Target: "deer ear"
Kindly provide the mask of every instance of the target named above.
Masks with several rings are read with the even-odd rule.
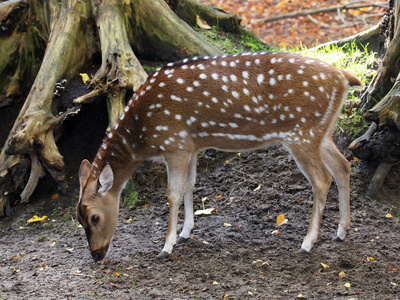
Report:
[[[106,165],[103,169],[99,177],[99,181],[100,187],[99,186],[98,192],[102,192],[104,193],[111,189],[113,185],[114,177],[113,172],[110,165]]]
[[[85,159],[86,160],[83,160],[80,166],[79,172],[78,175],[81,188],[83,187],[87,180],[90,174],[92,166],[91,165],[89,161]]]

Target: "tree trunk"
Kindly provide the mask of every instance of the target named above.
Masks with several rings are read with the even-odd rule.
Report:
[[[239,30],[240,21],[231,15],[214,10],[192,0],[181,1],[145,0],[50,0],[46,1],[32,0],[11,0],[0,3],[0,72],[2,80],[0,84],[0,106],[11,105],[20,97],[26,86],[32,85],[28,95],[0,154],[0,216],[13,204],[27,202],[41,177],[48,174],[55,179],[62,192],[66,192],[67,186],[63,158],[58,149],[54,132],[68,116],[79,111],[79,105],[61,114],[57,108],[58,90],[63,88],[64,79],[68,80],[91,64],[94,53],[101,53],[101,66],[90,81],[91,92],[75,100],[79,104],[96,95],[105,94],[108,101],[110,126],[116,121],[123,109],[126,91],[137,90],[147,77],[137,57],[169,61],[196,55],[217,55],[221,52],[209,44],[175,13],[172,8],[188,21],[192,20],[195,14],[199,14],[210,23],[217,22],[215,18],[226,20],[227,28]]]

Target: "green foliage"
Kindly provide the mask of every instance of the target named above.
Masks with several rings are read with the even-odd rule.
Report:
[[[127,195],[123,200],[124,204],[125,202],[129,208],[131,208],[135,207],[138,203],[139,202],[138,193],[135,188],[134,184],[132,180],[130,180],[127,185],[125,190],[127,194]]]
[[[341,69],[346,70],[360,78],[364,84],[368,84],[371,80],[375,72],[374,69],[376,62],[375,52],[368,52],[366,47],[362,50],[358,47],[354,41],[342,47],[333,44],[318,48],[308,50],[303,47],[299,49],[293,49],[303,55],[320,59]]]
[[[146,73],[151,74],[155,72],[156,72],[156,71],[159,67],[160,66],[153,67],[147,66],[143,66],[143,70],[144,69]]]
[[[220,30],[219,26],[213,26],[211,30],[203,31],[201,33],[207,40],[207,41],[220,50],[226,53],[232,54],[249,51],[266,51],[270,49],[270,47],[262,42],[252,33],[242,28],[239,33],[228,33],[224,31]]]

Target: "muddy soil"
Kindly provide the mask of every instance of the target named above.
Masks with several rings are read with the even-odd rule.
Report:
[[[196,216],[192,237],[184,243],[177,245],[169,258],[162,260],[155,259],[163,246],[167,226],[168,210],[165,194],[166,176],[164,166],[147,163],[134,173],[134,181],[140,200],[132,207],[126,202],[122,202],[119,223],[111,249],[103,262],[95,263],[91,258],[84,233],[75,218],[75,205],[79,194],[77,171],[82,158],[93,158],[107,124],[105,105],[93,105],[87,104],[79,115],[64,124],[64,134],[58,145],[67,162],[70,188],[68,194],[60,196],[54,182],[48,179],[42,180],[30,203],[13,209],[12,216],[0,219],[0,299],[293,299],[301,297],[311,299],[400,299],[400,242],[398,168],[392,170],[379,202],[364,197],[366,185],[372,176],[363,162],[354,163],[351,184],[352,227],[345,242],[333,241],[338,223],[338,206],[336,186],[332,186],[328,198],[319,240],[309,254],[298,253],[307,229],[312,207],[312,188],[297,168],[292,158],[280,147],[250,153],[232,154],[210,151],[201,154],[195,192],[195,210],[202,208],[201,198],[207,197],[204,207],[217,209],[210,216]],[[27,220],[35,215],[48,217],[46,222],[27,224]],[[289,222],[281,226],[276,225],[276,217],[283,213]],[[351,154],[346,151],[346,156],[351,160]]]

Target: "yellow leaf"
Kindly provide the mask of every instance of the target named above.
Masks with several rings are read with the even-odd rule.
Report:
[[[149,205],[147,203],[143,206],[146,208],[149,208]]]
[[[354,157],[354,161],[357,162],[360,160],[356,157]]]
[[[277,220],[277,225],[280,226],[288,222],[288,221],[283,214],[279,214],[281,215],[278,215]]]
[[[28,223],[41,222],[45,220],[47,217],[48,216],[39,217],[36,215],[35,215],[26,222]]]
[[[320,263],[324,270],[325,269],[330,268],[330,266],[326,264],[322,263]]]
[[[352,285],[348,282],[347,281],[344,285],[345,287],[350,288],[351,286]]]
[[[226,299],[230,296],[232,295],[229,293],[228,293],[224,295],[223,299]]]
[[[220,195],[215,196],[215,199],[219,199],[222,198],[222,194]]]
[[[199,28],[208,30],[211,29],[211,28],[205,20],[201,19],[199,15],[197,15],[196,18],[196,23]]]
[[[211,284],[216,285],[220,285],[220,283],[216,281],[212,281],[214,282]]]
[[[259,186],[252,191],[257,191],[261,189],[261,185],[262,184],[258,185]]]
[[[56,199],[60,197],[60,195],[58,194],[53,194],[51,197],[51,199]]]
[[[197,215],[211,215],[211,213],[216,209],[214,208],[207,208],[209,209],[198,210],[193,214]]]
[[[282,233],[278,230],[274,230],[273,232],[272,230],[272,234],[277,234],[278,235]]]
[[[223,223],[223,226],[226,227],[230,227],[233,226],[229,223]]]
[[[393,216],[389,213],[388,213],[384,216],[387,218],[392,218]]]
[[[83,83],[86,84],[89,80],[89,76],[85,73],[81,73],[79,74],[82,78]]]
[[[301,293],[300,294],[299,293],[297,297],[302,299],[305,298]]]
[[[339,277],[342,278],[346,277],[348,275],[343,271],[342,270],[339,274]]]
[[[370,256],[370,257],[367,258],[367,261],[374,261],[375,259],[374,258]]]
[[[119,277],[120,275],[117,271],[116,273],[115,271],[114,276]]]

